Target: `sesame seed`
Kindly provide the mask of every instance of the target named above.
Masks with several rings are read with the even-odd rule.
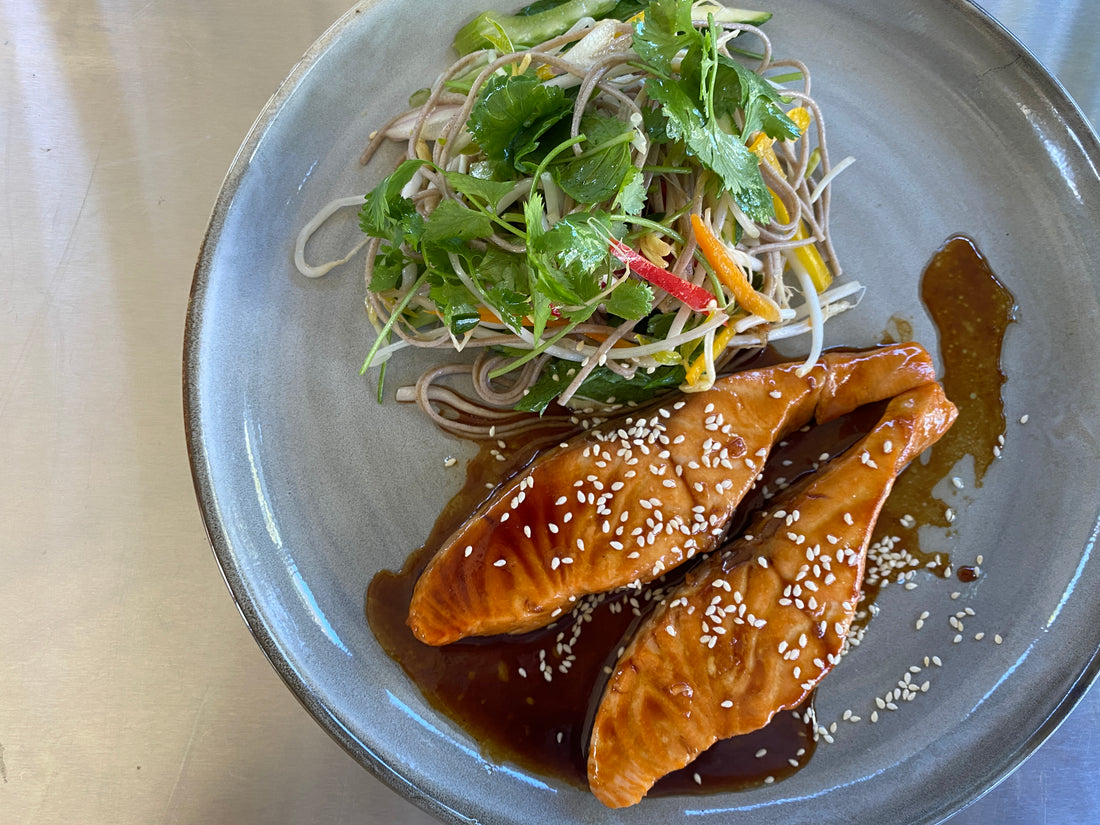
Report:
[[[502,567],[506,565],[506,560],[502,558],[503,559],[498,559],[497,561],[493,562],[493,565],[497,567]]]
[[[1027,423],[1029,419],[1029,415],[1025,414],[1019,418],[1019,423],[1022,425]]]

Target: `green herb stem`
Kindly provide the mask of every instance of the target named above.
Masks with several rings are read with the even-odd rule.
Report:
[[[426,280],[428,273],[426,271],[419,276],[394,309],[380,331],[367,355],[363,365],[360,370],[360,375],[365,374],[377,352],[388,337],[393,326],[400,315],[408,306],[416,292]]]

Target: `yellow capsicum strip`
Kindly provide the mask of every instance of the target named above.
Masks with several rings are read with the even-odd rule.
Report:
[[[832,275],[817,248],[813,244],[795,248],[792,265],[799,266],[807,273],[818,292],[822,292],[832,283]],[[762,132],[758,132],[747,148],[783,176],[783,171],[773,148],[775,140]],[[786,113],[804,133],[810,124],[810,114],[805,108],[798,107]],[[790,221],[789,215],[783,202],[772,191],[773,205],[777,220],[782,224]],[[807,239],[807,233],[804,223],[800,221],[793,238],[797,240]]]
[[[706,367],[706,353],[700,353],[686,370],[685,378],[688,385],[693,386],[698,382]],[[715,336],[712,349],[713,357],[717,357],[726,347],[734,332],[731,326],[727,325],[721,328]]]
[[[817,292],[822,292],[831,284],[832,276],[820,253],[814,245],[806,245],[793,249],[792,266],[801,266],[809,276]],[[789,216],[785,206],[781,199],[772,192],[773,205],[777,220],[782,223],[789,223]],[[799,220],[799,224],[793,236],[795,240],[803,240],[808,236],[803,222]]]

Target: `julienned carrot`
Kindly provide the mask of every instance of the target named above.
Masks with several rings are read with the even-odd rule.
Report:
[[[692,214],[691,219],[695,237],[701,251],[706,259],[714,269],[720,280],[730,291],[736,303],[748,312],[761,317],[770,322],[780,321],[780,313],[778,305],[770,298],[754,290],[743,270],[729,254],[720,240],[698,214]]]
[[[641,254],[620,241],[612,238],[609,243],[610,252],[636,274],[653,285],[665,291],[696,311],[705,311],[715,300],[715,296],[703,288],[683,279],[651,262]]]

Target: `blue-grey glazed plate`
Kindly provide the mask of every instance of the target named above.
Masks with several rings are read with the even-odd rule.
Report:
[[[229,171],[198,259],[185,342],[184,389],[187,434],[198,497],[211,541],[233,596],[263,650],[305,707],[357,760],[392,787],[444,821],[494,823],[933,823],[973,800],[1013,769],[1057,726],[1096,674],[1100,641],[1100,558],[1093,557],[1100,505],[1100,379],[1097,341],[1100,204],[1097,141],[1069,99],[1018,43],[972,5],[955,1],[774,0],[768,29],[778,54],[797,56],[813,69],[813,91],[826,112],[832,155],[857,157],[834,188],[834,238],[848,273],[869,287],[862,306],[831,323],[831,342],[873,344],[895,315],[912,323],[916,337],[935,347],[935,333],[918,302],[917,277],[935,249],[953,232],[972,236],[1020,305],[1005,345],[1007,443],[981,488],[945,492],[958,514],[951,536],[933,535],[963,565],[982,555],[984,575],[974,584],[919,577],[917,589],[887,588],[863,642],[823,684],[816,699],[819,719],[838,728],[802,772],[774,785],[740,793],[656,798],[626,810],[608,811],[585,791],[486,757],[464,730],[436,712],[376,643],[364,618],[364,591],[377,570],[396,569],[425,538],[444,502],[459,489],[472,447],[435,432],[412,408],[375,400],[375,377],[356,373],[373,336],[363,310],[361,263],[354,261],[313,282],[298,276],[291,259],[296,232],[329,198],[366,192],[386,169],[356,163],[366,138],[449,61],[449,38],[485,1],[377,0],[356,6],[314,45],[261,114]],[[916,675],[930,690],[871,724],[874,701],[927,656],[943,661]],[[354,216],[332,222],[309,250],[314,261],[336,253],[355,240]],[[395,363],[386,379],[393,388],[424,366],[411,357]],[[958,645],[948,617],[970,607]],[[861,722],[841,719],[849,708]]]

